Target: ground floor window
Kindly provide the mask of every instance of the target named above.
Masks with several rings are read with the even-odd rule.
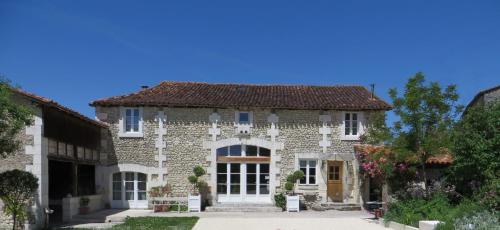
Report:
[[[308,185],[315,185],[316,183],[317,160],[306,159],[302,159],[300,160],[299,161],[299,169],[304,173],[305,177],[301,179],[299,183],[301,184]]]
[[[142,173],[134,172],[118,172],[113,174],[112,179],[112,196],[113,200],[125,200],[129,201],[138,200],[146,200],[147,175]]]

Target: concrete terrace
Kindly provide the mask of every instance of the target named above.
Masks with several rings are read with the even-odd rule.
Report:
[[[386,229],[380,225],[373,223],[369,220],[374,216],[364,211],[342,211],[330,210],[321,212],[313,211],[301,211],[300,213],[274,212],[265,213],[251,212],[223,212],[179,213],[173,212],[159,213],[155,213],[151,210],[131,210],[109,209],[85,215],[81,215],[77,216],[72,223],[61,227],[100,229],[108,228],[116,224],[123,222],[126,217],[142,217],[146,216],[165,217],[179,217],[198,216],[200,219],[194,228],[195,230],[226,229],[234,229],[245,230],[256,229],[283,230],[292,229],[296,230],[303,229],[315,229],[320,230],[325,229],[347,229],[351,230],[372,229]]]

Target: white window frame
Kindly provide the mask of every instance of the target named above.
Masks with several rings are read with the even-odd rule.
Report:
[[[305,175],[306,183],[300,183],[300,179],[298,184],[301,186],[316,185],[318,185],[318,161],[317,159],[307,158],[299,158],[298,163],[298,169],[299,171],[301,167],[300,164],[301,161],[306,161],[306,171]],[[315,162],[315,183],[309,183],[309,176],[310,162],[313,161]]]
[[[143,108],[141,107],[121,107],[120,110],[119,131],[119,137],[143,137]],[[127,132],[126,129],[126,111],[128,110],[132,110],[134,109],[138,109],[139,111],[139,123],[138,132],[132,131],[134,132]]]
[[[235,125],[250,125],[250,127],[253,127],[253,113],[250,111],[236,111],[235,114]],[[249,121],[248,123],[240,123],[240,113],[248,113]]]
[[[341,133],[342,140],[359,140],[359,139],[363,132],[363,124],[362,120],[364,119],[363,112],[359,111],[346,111],[341,113],[341,118],[342,122]],[[357,114],[357,133],[356,135],[352,135],[352,114]],[[350,134],[347,135],[345,134],[346,122],[345,118],[346,114],[350,114],[350,119],[351,123],[350,128]]]

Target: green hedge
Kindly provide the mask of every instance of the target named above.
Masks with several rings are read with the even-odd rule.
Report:
[[[484,209],[482,206],[469,200],[463,200],[459,205],[451,205],[449,199],[444,195],[438,194],[428,200],[422,199],[411,199],[392,203],[384,216],[385,221],[392,221],[411,226],[418,227],[418,222],[421,220],[438,220],[446,223],[446,225],[442,225],[439,229],[453,229],[453,223],[455,219],[470,215],[480,210]]]

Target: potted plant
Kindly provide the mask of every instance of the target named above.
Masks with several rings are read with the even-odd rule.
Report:
[[[189,194],[188,199],[188,211],[194,211],[201,212],[201,204],[200,185],[204,184],[203,183],[199,178],[203,176],[206,173],[204,169],[200,166],[196,166],[193,170],[194,175],[192,175],[188,177],[188,181],[192,184],[192,193]]]
[[[87,214],[89,213],[89,209],[90,209],[88,205],[89,205],[90,199],[87,197],[81,197],[79,201],[79,205],[80,205],[79,209],[79,213],[82,214]]]
[[[286,208],[287,212],[292,211],[294,211],[299,212],[300,210],[299,203],[300,205],[299,199],[300,201],[299,196],[295,194],[295,186],[297,181],[303,178],[304,178],[304,174],[302,171],[298,170],[287,176],[287,181],[285,184],[285,190],[287,190],[286,203]]]

